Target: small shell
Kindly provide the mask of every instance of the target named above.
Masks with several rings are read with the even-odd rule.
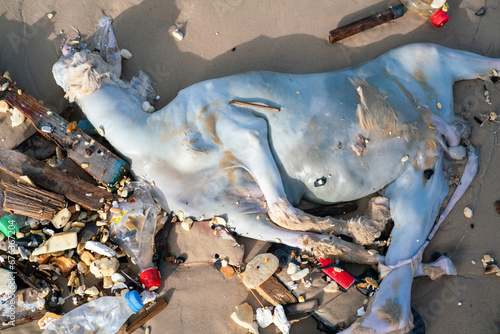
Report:
[[[331,282],[322,289],[327,293],[335,293],[339,291],[339,287],[337,283],[333,281]]]
[[[343,268],[338,267],[333,267],[334,271],[339,273],[345,270],[341,269]]]
[[[108,230],[104,228],[102,232],[102,234],[100,240],[101,243],[105,243],[108,240],[109,236],[109,232]]]
[[[113,284],[112,280],[110,276],[106,276],[105,278],[104,276],[103,283],[103,288],[106,289],[110,289],[113,285]]]
[[[227,225],[227,223],[225,219],[221,217],[213,217],[211,220],[211,224],[214,225],[228,226]]]
[[[378,286],[378,282],[374,279],[370,277],[366,277],[365,280],[368,284],[372,286],[376,289]]]
[[[85,294],[92,296],[97,296],[99,293],[99,291],[97,287],[96,286],[92,286],[92,287],[85,290]]]
[[[88,264],[86,264],[82,261],[80,261],[77,266],[78,271],[83,274],[86,274],[87,273],[89,269],[87,265]]]
[[[85,223],[79,222],[75,222],[71,223],[71,226],[74,227],[81,228],[85,227]]]
[[[100,125],[97,130],[98,134],[103,137],[105,136],[105,131],[103,126],[101,125]]]
[[[442,110],[442,104],[439,102],[437,102],[436,105],[437,109]]]
[[[52,13],[48,13],[47,16],[48,19],[51,20],[52,20],[52,19],[54,16],[54,14]]]
[[[132,53],[129,50],[125,49],[121,49],[120,52],[120,54],[122,58],[127,60],[131,58],[132,57]]]
[[[55,228],[59,229],[65,227],[71,217],[71,213],[69,209],[65,208],[61,210],[54,216],[54,217],[51,222]]]
[[[0,102],[0,112],[5,112],[9,110],[10,108],[10,107],[6,101],[2,100]],[[1,92],[1,88],[0,90]]]
[[[184,35],[182,34],[184,33],[180,32],[178,28],[173,31],[172,32],[172,36],[179,41],[183,40]]]
[[[489,254],[485,254],[482,259],[481,261],[482,261],[484,266],[485,266],[491,262],[495,261],[494,260]]]
[[[12,123],[11,126],[12,128],[16,127],[20,125],[24,122],[25,118],[25,117],[17,108],[13,108],[12,110],[12,114],[10,117]]]
[[[304,296],[300,295],[298,298],[298,302],[301,303],[305,302],[305,300]]]
[[[305,288],[308,288],[312,286],[312,285],[311,281],[307,280],[306,279],[303,283]]]
[[[406,156],[402,157],[401,162],[404,163],[407,161],[408,161],[409,157],[408,155],[404,155]]]
[[[111,278],[114,283],[122,283],[126,282],[126,280],[124,276],[122,274],[118,273],[115,273],[111,275]]]
[[[300,269],[298,265],[292,262],[291,261],[288,265],[287,270],[287,274],[292,275],[296,274],[299,270]]]
[[[149,113],[151,113],[150,114],[155,112],[155,110],[154,106],[151,105],[148,101],[144,101],[142,104],[142,108],[144,112]],[[125,197],[127,196],[122,196]]]
[[[496,120],[497,116],[498,117],[496,113],[495,112],[491,112],[489,115],[489,120],[492,121]]]
[[[293,281],[297,281],[301,279],[306,277],[310,272],[309,268],[306,268],[302,270],[290,276]]]
[[[472,209],[468,208],[470,207],[465,207],[463,212],[464,212],[465,217],[470,219],[471,217],[472,219],[473,213]]]
[[[184,230],[188,231],[192,228],[193,222],[193,221],[190,217],[186,218],[182,221],[181,226]]]

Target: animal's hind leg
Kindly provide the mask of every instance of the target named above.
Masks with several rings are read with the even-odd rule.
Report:
[[[385,227],[372,223],[369,218],[366,224],[361,220],[345,221],[329,217],[323,218],[313,216],[293,207],[288,200],[286,195],[278,169],[269,146],[266,120],[256,116],[247,110],[233,106],[228,106],[228,112],[217,119],[216,128],[217,134],[223,145],[223,149],[232,153],[236,159],[240,162],[242,167],[247,169],[252,175],[264,194],[268,208],[268,215],[274,223],[284,228],[299,231],[306,231],[322,233],[347,234],[353,236],[356,242],[364,244],[371,243],[376,237],[378,232]]]

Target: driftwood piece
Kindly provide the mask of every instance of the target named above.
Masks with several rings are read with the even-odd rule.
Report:
[[[61,195],[87,209],[95,211],[100,209],[103,205],[103,200],[112,200],[112,194],[107,191],[78,178],[74,178],[66,174],[55,169],[44,163],[26,156],[16,151],[10,150],[0,147],[0,170],[12,176],[16,179],[23,175],[27,176],[37,185],[43,188]]]
[[[297,303],[297,298],[277,279],[273,275],[271,277],[255,289],[263,298],[274,306],[277,306],[278,304],[285,305],[291,303]]]
[[[2,181],[2,184],[5,188],[4,194],[3,209],[21,215],[38,219],[51,220],[57,212],[65,207],[65,200],[64,196],[43,190],[19,184],[13,184]]]
[[[352,202],[346,202],[342,203],[333,205],[316,207],[304,210],[304,212],[308,213],[315,216],[322,217],[338,215],[343,214],[357,210],[357,205]]]
[[[54,142],[67,152],[67,155],[101,183],[107,186],[113,186],[116,182],[120,181],[129,170],[129,165],[124,161],[76,127],[73,128],[70,123],[57,114],[53,112],[28,94],[23,92],[4,77],[0,77],[0,86],[9,83],[8,89],[1,93],[1,97],[11,106],[22,112],[41,134]]]

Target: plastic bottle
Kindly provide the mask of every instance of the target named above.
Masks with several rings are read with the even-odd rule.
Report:
[[[152,262],[153,254],[153,247],[154,235],[156,227],[156,205],[145,184],[141,182],[132,182],[128,183],[133,187],[133,194],[118,206],[121,210],[121,214],[112,216],[110,227],[110,237],[112,241],[122,247],[131,258],[132,262],[138,266],[140,270],[139,275],[145,289],[151,291],[156,289],[161,286],[161,279],[158,270]]]
[[[76,308],[59,318],[50,322],[42,334],[84,334],[97,333],[101,334],[112,333],[117,333],[121,327],[132,314],[137,313],[144,305],[138,292],[133,290],[122,296],[107,296],[99,298]]]
[[[416,12],[422,16],[429,17],[431,21],[436,27],[440,27],[444,25],[450,18],[447,12],[447,7],[446,0],[400,0],[405,6],[408,10]]]

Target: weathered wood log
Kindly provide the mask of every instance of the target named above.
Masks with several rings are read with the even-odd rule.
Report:
[[[43,190],[19,184],[13,184],[2,181],[2,185],[5,187],[3,205],[4,210],[25,216],[40,219],[51,220],[57,212],[65,207],[65,200],[64,196]]]
[[[297,303],[297,298],[277,279],[273,276],[254,289],[263,297],[263,298],[274,306],[277,306],[278,304],[285,305],[291,303]]]
[[[103,206],[103,202],[112,199],[113,195],[107,191],[78,178],[74,178],[66,174],[55,169],[44,163],[26,156],[19,152],[0,147],[0,170],[17,179],[22,175],[26,175],[37,185],[45,189],[59,194],[89,210],[98,210]]]
[[[22,112],[41,134],[53,141],[63,149],[71,159],[77,163],[101,183],[107,186],[111,186],[120,181],[129,170],[129,165],[124,161],[76,127],[72,127],[70,123],[54,112],[53,112],[28,94],[23,92],[4,77],[0,77],[0,85],[10,84],[6,90],[0,93],[0,98],[5,100],[8,104]]]

